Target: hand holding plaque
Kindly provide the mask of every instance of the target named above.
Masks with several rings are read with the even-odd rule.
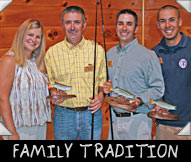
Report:
[[[103,87],[104,87],[104,93],[108,94],[109,93],[112,91],[113,92],[119,95],[118,97],[108,97],[104,100],[113,107],[114,107],[125,110],[130,111],[131,111],[135,112],[137,107],[138,107],[139,103],[140,105],[139,99],[136,98],[135,95],[132,94],[122,89],[118,88],[111,88],[111,81],[109,81],[105,83]]]
[[[136,103],[134,102],[130,102],[132,101],[127,98],[123,96],[119,96],[117,97],[107,97],[105,98],[105,102],[109,104],[113,107],[115,107],[123,110],[132,111],[132,112],[136,111],[137,107],[138,107]]]
[[[64,91],[71,90],[71,87],[69,86],[67,86],[59,84],[49,84],[49,88],[51,95],[47,96],[47,100],[48,98],[52,103],[56,105],[61,103],[66,99],[76,97],[76,95],[69,95]]]
[[[153,104],[155,104],[155,106],[153,110],[147,114],[148,117],[153,118],[159,119],[162,120],[179,120],[179,116],[175,114],[170,113],[168,110],[176,110],[176,106],[172,105],[160,100],[158,101],[153,101],[152,98],[150,102],[151,106]]]

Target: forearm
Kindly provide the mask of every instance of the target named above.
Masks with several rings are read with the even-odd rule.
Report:
[[[92,114],[99,110],[101,107],[103,103],[104,98],[103,87],[99,87],[99,89],[98,94],[93,98],[95,99],[91,98],[89,99],[91,99],[89,107],[89,110],[93,111],[92,112]]]
[[[6,127],[11,133],[15,134],[17,133],[16,130],[13,119],[12,114],[10,103],[5,101],[0,101],[0,114],[4,123],[4,124]]]

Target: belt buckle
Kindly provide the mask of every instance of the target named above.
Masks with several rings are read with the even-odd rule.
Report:
[[[131,117],[133,115],[130,113],[124,113],[124,117]]]
[[[118,113],[117,116],[119,117],[123,117],[122,113]]]
[[[130,117],[131,115],[131,113],[116,113],[116,116],[119,117]]]
[[[72,109],[75,111],[73,112],[78,112],[77,108]]]
[[[72,109],[76,112],[79,112],[83,111],[87,109],[87,107],[79,107]]]
[[[116,113],[116,116],[119,117],[129,117],[133,116],[140,113],[135,112],[128,112],[130,113],[126,112],[128,113]]]
[[[119,117],[130,117],[132,115],[129,113],[117,113],[116,116]]]
[[[77,112],[83,111],[84,110],[80,109],[80,107],[74,108],[74,111]]]

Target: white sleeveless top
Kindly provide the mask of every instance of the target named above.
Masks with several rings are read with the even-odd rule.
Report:
[[[16,65],[15,70],[15,74],[10,96],[9,100],[11,105],[13,119],[15,124],[16,129],[17,128],[25,126],[37,126],[42,125],[46,122],[51,120],[51,113],[50,102],[45,97],[49,95],[48,88],[48,81],[47,76],[43,73],[41,73],[37,67],[35,58],[33,57],[34,58],[30,60],[26,60],[26,65],[22,67]],[[13,56],[14,54],[13,52],[9,52],[8,54]]]

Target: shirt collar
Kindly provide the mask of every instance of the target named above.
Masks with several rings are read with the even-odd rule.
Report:
[[[138,42],[136,38],[135,39],[122,48],[120,46],[120,42],[119,42],[117,47],[117,51],[123,54],[123,53],[127,53],[126,52],[131,50],[132,49],[136,46],[137,43],[138,45]]]
[[[82,35],[82,39],[79,44],[75,45],[74,45],[67,41],[66,37],[65,36],[64,42],[69,49],[78,48],[82,48],[85,43],[85,40],[83,36]]]
[[[180,47],[181,48],[182,48],[186,47],[187,41],[188,40],[186,36],[185,36],[183,32],[181,32],[179,33],[183,36],[182,37],[180,41],[176,46],[174,49],[175,50]],[[159,44],[160,44],[159,50],[161,50],[168,51],[169,49],[167,45],[166,44],[165,38],[163,36],[163,38]]]

